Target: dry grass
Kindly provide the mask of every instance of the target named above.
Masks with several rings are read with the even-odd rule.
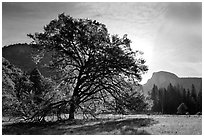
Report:
[[[138,130],[138,128],[142,127],[149,126],[156,123],[153,119],[143,118],[123,118],[125,119],[119,118],[112,119],[108,118],[99,118],[101,119],[93,120],[89,120],[83,121],[85,120],[81,120],[67,121],[69,120],[57,122],[37,123],[17,123],[5,125],[3,125],[3,129],[2,132],[3,134],[12,135],[21,135],[19,134],[28,135],[44,135],[49,134],[49,135],[53,134],[57,135],[68,134],[79,134],[83,135],[98,134],[150,134],[143,130]]]
[[[3,125],[2,133],[9,135],[21,135],[19,134],[28,135],[63,135],[63,134],[67,135],[71,134],[78,135],[90,135],[94,134],[99,135],[115,135],[113,134],[122,135],[128,135],[132,134],[133,135],[164,134],[168,135],[171,134],[177,134],[181,135],[185,134],[202,134],[202,116],[179,116],[173,115],[175,116],[165,115],[149,115],[151,116],[143,115],[128,115],[124,116],[114,115],[99,116],[101,117],[99,119],[85,120],[79,119],[72,121],[67,120],[58,122],[36,123],[18,123]]]

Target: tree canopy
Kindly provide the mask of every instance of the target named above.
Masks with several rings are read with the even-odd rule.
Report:
[[[72,93],[71,94],[71,98],[69,118],[72,119],[74,118],[74,113],[76,109],[80,104],[89,100],[93,99],[93,95],[101,91],[110,93],[112,96],[116,97],[125,87],[128,80],[134,81],[136,83],[141,80],[141,75],[148,70],[144,59],[138,57],[139,51],[133,51],[130,46],[131,40],[125,35],[121,38],[117,35],[110,36],[107,29],[105,25],[94,20],[88,19],[76,19],[70,16],[64,14],[60,14],[57,19],[52,20],[49,24],[44,27],[44,31],[40,33],[28,34],[29,37],[33,39],[33,43],[35,43],[37,48],[41,49],[41,51],[48,52],[52,51],[53,55],[50,64],[52,68],[57,70],[61,74],[58,80],[62,83],[66,83],[70,87],[68,92]]]

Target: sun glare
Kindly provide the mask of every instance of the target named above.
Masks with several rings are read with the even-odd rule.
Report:
[[[137,40],[132,40],[132,49],[135,50],[139,50],[143,52],[144,53],[142,57],[146,60],[146,65],[148,66],[149,70],[146,74],[142,75],[142,81],[139,83],[143,84],[147,82],[146,81],[150,78],[151,78],[151,66],[153,51],[153,42],[152,44],[150,40],[146,40],[136,39]]]

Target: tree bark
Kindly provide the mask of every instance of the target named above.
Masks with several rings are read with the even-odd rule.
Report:
[[[74,115],[75,111],[75,104],[73,103],[70,104],[69,116],[69,120],[71,120],[75,119]]]

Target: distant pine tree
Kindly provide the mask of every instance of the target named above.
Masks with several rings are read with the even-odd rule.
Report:
[[[194,85],[193,84],[191,90],[182,88],[180,85],[174,86],[170,83],[167,88],[168,89],[158,89],[156,85],[153,86],[151,94],[151,98],[153,101],[152,111],[155,112],[159,112],[169,114],[174,114],[178,113],[178,108],[183,102],[186,106],[186,113],[187,111],[191,114],[194,114],[199,111],[201,112],[202,110],[202,94],[201,90],[198,94],[196,94],[196,90]],[[184,114],[183,112],[182,114]]]

